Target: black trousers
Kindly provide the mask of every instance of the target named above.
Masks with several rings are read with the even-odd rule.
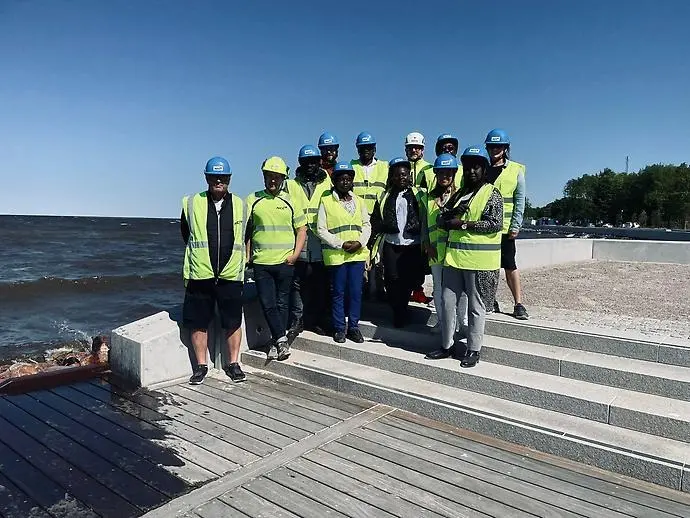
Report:
[[[290,290],[294,274],[294,267],[285,263],[276,265],[254,265],[254,277],[259,300],[273,339],[276,340],[286,335],[288,316]]]
[[[323,262],[314,262],[298,261],[295,266],[295,276],[293,280],[293,290],[298,292],[301,302],[302,310],[300,315],[306,329],[312,329],[317,326],[327,329],[330,327],[331,298],[330,293],[330,281],[326,267]]]
[[[409,245],[395,245],[388,243],[383,244],[382,260],[384,267],[384,276],[388,302],[392,309],[395,325],[404,324],[407,317],[407,310],[411,293],[418,285],[420,272],[423,272],[424,264],[421,246],[417,244]]]

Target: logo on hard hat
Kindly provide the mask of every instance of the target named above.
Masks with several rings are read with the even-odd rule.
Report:
[[[491,139],[492,142],[500,142],[501,138],[500,136],[492,136]]]
[[[323,143],[325,144],[329,144],[333,142],[333,139],[331,138],[326,138],[328,139],[323,139]]]
[[[480,151],[480,149],[478,148],[473,148],[469,149],[469,152],[472,153],[479,153]]]
[[[308,149],[304,151],[304,154],[307,155],[313,155],[314,153],[314,151],[310,149]]]
[[[441,165],[448,166],[446,165],[451,165],[452,161],[449,159],[447,160],[443,160],[441,161]]]
[[[217,165],[214,165],[213,167],[213,171],[221,171],[221,173],[224,169],[224,166],[221,164]]]
[[[361,140],[363,142],[367,142],[372,138],[369,136],[364,136],[366,137],[362,137]]]

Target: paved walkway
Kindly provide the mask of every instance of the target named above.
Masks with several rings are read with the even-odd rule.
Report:
[[[483,437],[391,408],[301,384],[252,374],[246,384],[232,385],[223,378],[210,378],[201,386],[176,385],[157,391],[131,394],[105,382],[86,382],[51,390],[0,398],[0,515],[4,517],[192,517],[196,518],[231,517],[451,517],[618,517],[661,518],[690,516],[690,497],[676,491],[643,483]]]

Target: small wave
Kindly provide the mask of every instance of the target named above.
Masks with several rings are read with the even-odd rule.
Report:
[[[101,276],[86,277],[75,279],[56,277],[44,277],[31,281],[21,281],[9,283],[0,283],[0,299],[16,300],[21,299],[29,299],[35,297],[46,297],[63,294],[86,293],[102,293],[144,289],[160,287],[168,287],[177,283],[181,288],[183,284],[181,273],[175,272],[168,272],[145,275]]]
[[[129,226],[129,224],[127,223],[122,222],[124,223],[120,223],[120,226]]]

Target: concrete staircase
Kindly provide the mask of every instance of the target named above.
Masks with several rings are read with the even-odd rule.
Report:
[[[690,492],[690,349],[676,343],[663,343],[514,321],[508,317],[491,316],[480,363],[473,369],[461,369],[457,360],[425,361],[423,353],[436,347],[440,339],[426,327],[436,319],[425,307],[412,310],[409,326],[403,330],[387,327],[387,309],[373,305],[365,308],[370,321],[360,323],[366,342],[335,344],[331,338],[305,332],[295,341],[291,358],[284,362],[266,362],[265,352],[249,351],[243,354],[243,363],[284,376],[397,407],[504,440],[675,489]]]

